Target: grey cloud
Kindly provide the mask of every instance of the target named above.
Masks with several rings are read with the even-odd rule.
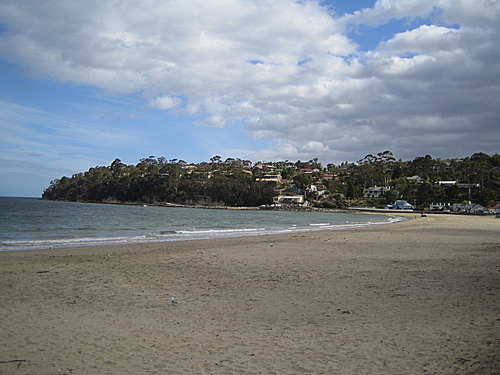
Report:
[[[198,124],[219,127],[235,121],[244,121],[251,135],[274,139],[275,146],[258,154],[270,158],[320,158],[326,161],[342,161],[353,155],[355,160],[367,153],[390,149],[399,157],[412,158],[419,154],[435,152],[436,156],[456,156],[479,151],[496,152],[499,86],[499,31],[492,19],[500,15],[498,2],[457,0],[378,0],[373,8],[335,19],[316,2],[271,1],[267,2],[236,1],[171,1],[132,2],[87,1],[75,2],[3,1],[0,7],[0,19],[8,31],[0,35],[0,52],[3,58],[29,67],[36,74],[56,79],[93,85],[114,93],[142,93],[146,102],[155,108],[206,118]],[[345,31],[352,25],[377,26],[394,19],[425,17],[435,13],[438,25],[424,26],[399,34],[366,54],[357,51],[355,42],[347,38]],[[267,64],[253,64],[249,61],[263,61]]]

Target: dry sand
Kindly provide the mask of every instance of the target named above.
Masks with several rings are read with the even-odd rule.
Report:
[[[500,218],[431,215],[400,223],[361,229],[232,239],[124,246],[63,249],[1,253],[0,352],[0,373],[9,374],[425,374],[500,374]],[[174,295],[178,304],[170,303]]]

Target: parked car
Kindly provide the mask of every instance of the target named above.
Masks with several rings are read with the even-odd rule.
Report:
[[[414,208],[413,205],[409,204],[406,200],[398,200],[392,205],[388,205],[387,204],[386,209],[401,209],[410,210]]]

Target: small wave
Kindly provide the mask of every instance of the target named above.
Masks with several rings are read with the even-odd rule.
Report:
[[[334,224],[326,222],[322,223],[313,223],[302,225],[293,224],[286,226],[272,227],[211,229],[173,230],[163,230],[156,233],[150,233],[120,236],[84,237],[70,237],[62,238],[59,236],[51,236],[51,238],[40,238],[32,240],[14,240],[0,241],[0,251],[31,250],[55,248],[131,244],[192,240],[203,239],[238,237],[295,233],[325,230],[335,230],[386,224],[407,220],[407,218],[396,216],[387,216],[378,220],[371,220],[367,222],[345,222],[341,224]]]
[[[265,229],[267,228],[244,228],[240,229],[217,229],[195,230],[184,230],[176,231],[176,233],[181,234],[188,234],[192,235],[201,234],[214,234],[235,233],[255,232],[267,230]]]

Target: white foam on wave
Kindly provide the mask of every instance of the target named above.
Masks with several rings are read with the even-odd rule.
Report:
[[[192,235],[203,234],[214,234],[233,233],[254,232],[259,231],[266,230],[266,228],[242,228],[238,229],[208,229],[202,230],[204,229],[196,230],[182,230],[176,231],[176,233],[181,234],[188,234]]]

